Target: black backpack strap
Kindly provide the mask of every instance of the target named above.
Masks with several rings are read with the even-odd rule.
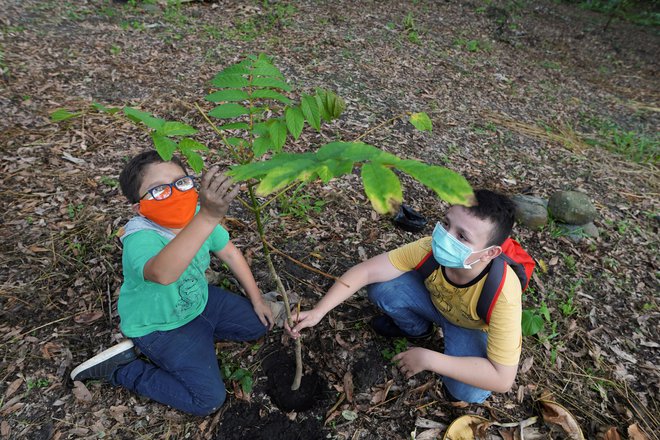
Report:
[[[428,278],[434,271],[438,269],[439,265],[437,261],[433,256],[432,250],[420,261],[420,263],[414,268],[422,277],[424,279]]]
[[[504,285],[506,277],[506,272],[507,263],[503,255],[501,255],[491,261],[492,263],[478,301],[476,309],[478,316],[484,320],[488,324],[489,324],[491,313]]]

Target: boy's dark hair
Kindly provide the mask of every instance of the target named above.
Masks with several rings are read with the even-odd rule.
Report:
[[[119,181],[122,192],[131,204],[139,203],[140,197],[139,191],[146,167],[150,164],[168,162],[161,158],[156,150],[149,150],[141,153],[132,158],[126,165],[119,175]],[[179,157],[173,156],[171,161],[181,167],[186,174],[186,169]]]
[[[507,196],[491,191],[482,189],[474,191],[476,201],[476,205],[466,208],[471,214],[483,220],[487,220],[493,223],[494,227],[489,241],[488,246],[501,245],[509,236],[512,230],[515,218],[515,205]]]

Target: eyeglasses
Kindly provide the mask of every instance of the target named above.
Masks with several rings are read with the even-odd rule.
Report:
[[[192,176],[187,175],[187,176],[182,177],[172,183],[158,185],[148,190],[140,199],[144,199],[147,195],[151,195],[152,198],[156,200],[164,200],[170,197],[173,191],[173,187],[179,191],[184,192],[194,188],[195,184],[195,178]]]

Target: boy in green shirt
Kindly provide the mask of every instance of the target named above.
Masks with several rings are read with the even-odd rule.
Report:
[[[129,221],[122,237],[124,282],[121,288],[118,304],[122,333],[130,339],[110,348],[77,367],[70,375],[73,380],[102,379],[194,415],[204,416],[216,411],[224,402],[226,394],[215,351],[215,340],[245,341],[259,339],[274,324],[270,307],[264,302],[248,265],[240,251],[230,242],[228,233],[219,223],[239,189],[214,166],[203,176],[199,196],[193,181],[177,158],[164,162],[156,151],[147,151],[133,158],[120,174],[120,184],[123,192],[138,215]],[[249,299],[208,284],[204,274],[210,263],[209,251],[213,253],[228,266],[245,291]],[[135,344],[150,362],[138,358],[133,350]]]

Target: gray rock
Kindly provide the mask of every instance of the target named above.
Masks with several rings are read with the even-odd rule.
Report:
[[[516,204],[516,218],[517,222],[531,229],[540,229],[548,223],[548,216],[547,207],[548,203],[545,199],[527,195],[515,195],[510,198]]]
[[[560,222],[572,225],[583,225],[591,222],[597,217],[597,212],[595,207],[586,194],[575,191],[562,191],[552,194],[548,203],[548,210],[554,219]]]
[[[575,243],[578,243],[584,239],[590,237],[595,238],[599,237],[599,230],[592,222],[582,225],[574,225],[562,223],[556,223],[556,226],[563,236],[564,235],[569,239]]]

